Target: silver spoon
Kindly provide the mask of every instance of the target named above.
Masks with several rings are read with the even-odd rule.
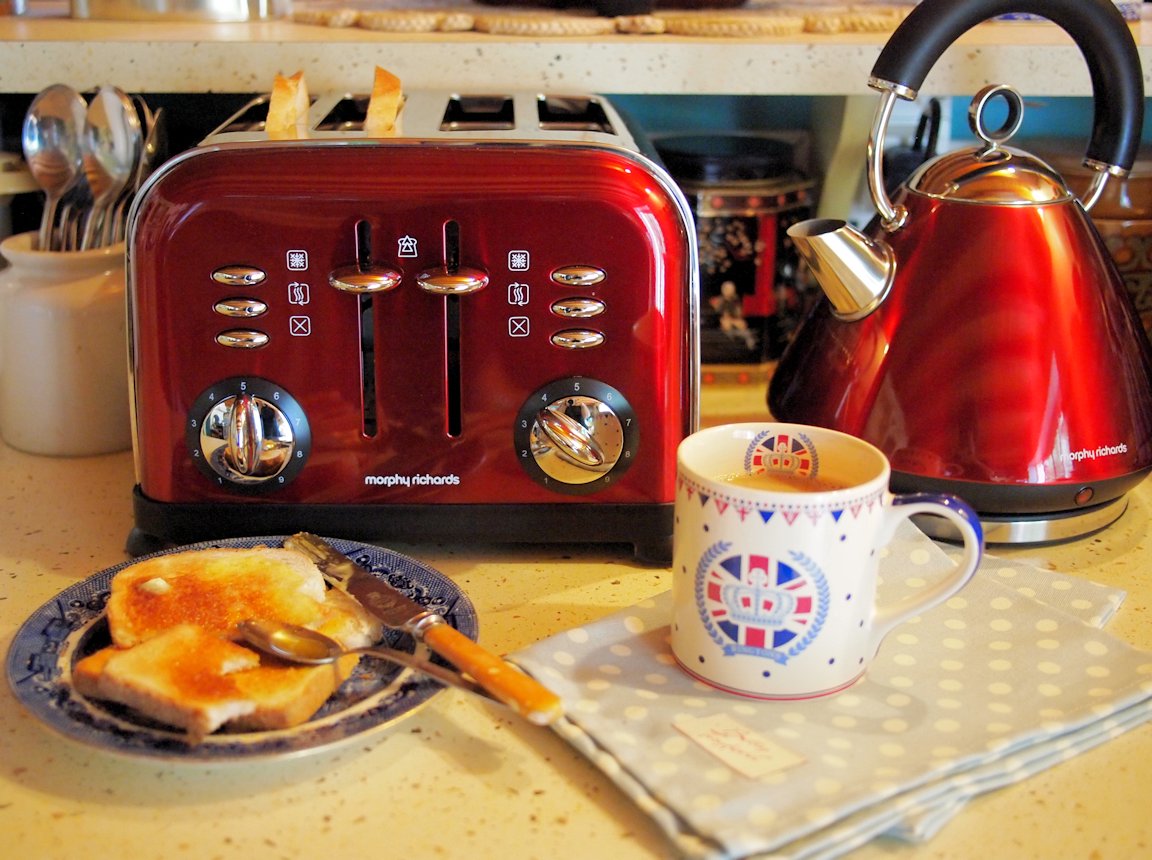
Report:
[[[165,159],[168,145],[167,119],[164,107],[160,107],[153,111],[142,97],[134,96],[134,101],[142,118],[144,133],[143,149],[138,168],[132,182],[132,192],[139,191],[143,184],[157,164]]]
[[[84,223],[92,205],[92,194],[86,174],[81,170],[75,182],[60,199],[57,221],[52,232],[53,250],[68,251],[79,251]]]
[[[81,251],[104,243],[106,239],[105,225],[110,211],[126,186],[134,178],[143,148],[143,135],[137,111],[129,96],[118,88],[106,85],[100,87],[88,107],[82,139],[84,170],[92,191],[93,203],[84,229]]]
[[[25,159],[31,173],[45,194],[46,198],[38,235],[38,249],[44,251],[55,250],[53,233],[58,205],[62,197],[76,182],[82,173],[83,159],[80,139],[85,119],[86,105],[80,94],[67,85],[56,84],[40,92],[33,100],[26,115],[22,131],[22,146]]]
[[[411,669],[449,686],[455,687],[480,696],[490,701],[496,701],[483,689],[460,674],[407,652],[380,646],[376,646],[348,649],[327,635],[303,626],[247,619],[237,623],[237,629],[244,641],[265,653],[284,660],[305,665],[321,665],[330,663],[347,654],[360,654],[385,660]]]
[[[127,185],[114,205],[109,240],[112,244],[125,238],[128,214],[134,198],[159,162],[165,159],[167,150],[167,119],[162,106],[153,112],[141,96],[133,96],[133,101],[137,108],[144,135],[142,151],[134,175]]]

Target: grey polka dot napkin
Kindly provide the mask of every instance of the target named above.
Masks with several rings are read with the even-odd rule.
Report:
[[[899,626],[886,640],[866,677],[845,692],[821,699],[792,702],[762,702],[720,693],[688,677],[674,662],[668,644],[669,593],[595,622],[546,639],[514,655],[515,661],[563,695],[569,713],[556,730],[609,776],[664,829],[681,854],[713,858],[832,858],[883,834],[917,842],[931,837],[975,795],[1023,779],[1152,719],[1152,657],[1099,629],[1121,604],[1123,592],[989,556],[968,586],[951,600]],[[888,549],[882,593],[921,588],[952,564],[946,553],[909,525]]]

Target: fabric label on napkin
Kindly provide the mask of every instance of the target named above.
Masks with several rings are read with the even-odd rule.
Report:
[[[742,775],[755,779],[804,763],[805,759],[739,722],[729,715],[720,713],[700,718],[685,714],[678,715],[673,722],[674,727],[705,750]]]

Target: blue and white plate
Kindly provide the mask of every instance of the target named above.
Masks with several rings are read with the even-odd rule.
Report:
[[[7,657],[7,678],[18,700],[49,727],[72,739],[106,750],[138,757],[207,762],[295,756],[315,752],[393,724],[407,716],[444,688],[438,683],[384,661],[363,657],[353,675],[341,686],[310,721],[288,730],[215,734],[194,745],[187,741],[183,732],[162,725],[121,706],[81,696],[72,686],[72,668],[77,660],[111,643],[104,609],[115,573],[140,559],[134,559],[102,571],[64,590],[34,613],[17,632]],[[467,637],[476,639],[479,628],[474,608],[468,597],[444,575],[417,561],[384,548],[331,538],[329,543],[417,602],[437,612]],[[281,546],[285,537],[250,537],[199,543],[160,551],[156,555],[216,547]],[[383,645],[411,652],[425,648],[403,633],[386,629]]]

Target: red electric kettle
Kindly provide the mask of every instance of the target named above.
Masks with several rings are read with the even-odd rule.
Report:
[[[1110,0],[924,0],[903,21],[880,53],[869,84],[883,93],[869,141],[868,181],[878,214],[863,232],[829,218],[801,222],[788,231],[827,296],[806,319],[781,359],[769,389],[768,407],[779,419],[827,426],[865,438],[885,451],[893,463],[893,490],[948,492],[965,497],[981,515],[992,542],[1029,542],[1069,538],[1102,528],[1124,512],[1125,494],[1152,470],[1152,353],[1125,287],[1087,212],[1111,176],[1124,177],[1136,158],[1143,122],[1143,72],[1128,26]],[[988,87],[973,100],[969,121],[982,144],[973,149],[945,154],[919,167],[889,198],[882,173],[884,137],[896,98],[913,99],[933,64],[959,35],[990,17],[1011,12],[1031,12],[1048,18],[1073,36],[1090,69],[1094,98],[1094,125],[1084,164],[1096,171],[1096,181],[1079,201],[1052,167],[1004,143],[1021,123],[1022,100],[1009,86]],[[1004,101],[1007,118],[993,128],[986,107]]]

